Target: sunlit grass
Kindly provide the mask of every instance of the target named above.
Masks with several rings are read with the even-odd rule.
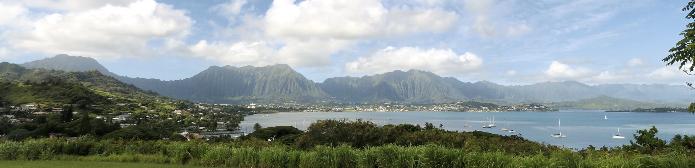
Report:
[[[186,165],[164,164],[138,163],[131,163],[109,162],[102,162],[80,161],[0,161],[0,167],[5,168],[201,168],[196,166]]]

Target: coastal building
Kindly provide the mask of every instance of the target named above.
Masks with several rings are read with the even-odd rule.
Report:
[[[30,104],[26,104],[20,105],[20,109],[23,111],[33,111],[38,109],[38,104],[34,103],[28,103]]]
[[[115,122],[122,122],[127,120],[131,118],[131,115],[129,114],[123,114],[116,116],[111,119]]]
[[[240,137],[244,135],[244,133],[240,131],[209,131],[201,133],[202,138],[208,140],[212,138],[215,138],[226,137],[235,139]]]

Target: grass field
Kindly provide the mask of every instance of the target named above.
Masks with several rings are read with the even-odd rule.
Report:
[[[187,166],[182,165],[160,164],[136,163],[102,162],[77,161],[0,161],[0,167],[5,168],[201,168],[203,167]]]

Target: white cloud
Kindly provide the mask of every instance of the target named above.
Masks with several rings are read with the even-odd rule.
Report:
[[[346,70],[351,73],[367,74],[371,74],[387,72],[395,70],[407,70],[414,69],[430,71],[442,75],[452,75],[456,76],[464,73],[468,73],[478,69],[482,66],[484,60],[472,53],[467,52],[461,55],[457,54],[450,49],[423,49],[416,47],[404,47],[400,48],[388,47],[378,51],[367,57],[362,57],[346,64]]]
[[[634,67],[639,66],[644,64],[644,61],[642,59],[638,58],[633,58],[629,60],[628,59],[627,65],[630,67]]]
[[[647,77],[654,79],[661,80],[668,80],[676,78],[683,78],[685,75],[685,73],[677,68],[677,67],[670,66],[666,66],[654,70],[651,72],[647,74]]]
[[[489,17],[491,10],[493,2],[490,0],[465,0],[463,5],[467,11],[473,15],[473,21],[472,25],[472,29],[483,36],[492,36],[496,33],[495,27],[489,23]]]
[[[213,43],[209,43],[203,40],[189,47],[189,49],[194,56],[202,57],[207,59],[221,62],[230,65],[251,65],[260,66],[278,63],[271,57],[276,55],[274,49],[269,46],[266,42],[239,42],[231,44],[219,43],[220,42]]]
[[[347,39],[358,39],[386,35],[397,35],[410,33],[427,32],[437,32],[445,30],[452,26],[457,18],[457,14],[437,8],[416,9],[408,7],[401,7],[389,9],[385,8],[381,2],[377,0],[337,0],[333,1],[313,0],[308,0],[295,3],[294,0],[275,0],[266,14],[265,19],[267,33],[272,36],[279,37],[302,38],[324,38]]]
[[[516,75],[518,72],[514,70],[508,70],[506,73],[507,75],[512,76]]]
[[[15,23],[18,18],[24,16],[27,11],[27,9],[20,5],[16,5],[8,4],[1,2],[0,3],[0,26]]]
[[[213,9],[214,10],[224,15],[237,15],[241,13],[242,9],[243,6],[247,4],[247,0],[228,0],[230,1],[214,6]]]
[[[248,2],[247,0],[227,0],[229,1],[214,6],[209,9],[217,13],[222,16],[226,17],[229,21],[233,23],[237,21],[237,19],[241,16],[243,8]]]
[[[118,5],[120,6],[129,4],[138,0],[107,0],[109,1],[103,0],[0,0],[0,2],[6,2],[10,3],[19,4],[31,8],[35,8],[52,10],[67,11],[79,11],[88,10],[104,6],[105,5]]]
[[[687,81],[689,76],[682,71],[678,70],[678,68],[674,66],[660,66],[653,69],[642,68],[638,69],[606,70],[596,75],[590,76],[583,79],[586,82],[597,84],[616,83],[652,83],[675,84],[681,84],[686,81]]]
[[[463,0],[462,4],[464,8],[470,16],[471,22],[470,28],[476,33],[483,37],[489,37],[500,36],[504,37],[511,36],[521,36],[533,30],[530,25],[522,21],[510,21],[508,16],[503,16],[506,12],[502,12],[498,9],[505,9],[502,11],[506,11],[510,9],[504,3],[496,2],[492,0]]]
[[[162,46],[152,45],[152,43],[167,43],[172,40],[176,40],[186,36],[193,21],[188,17],[184,11],[175,9],[169,5],[157,3],[153,0],[142,0],[123,6],[106,5],[99,8],[77,12],[57,13],[49,14],[32,21],[29,26],[21,29],[11,29],[7,41],[15,48],[49,54],[65,53],[75,55],[82,55],[100,58],[114,58],[128,56],[143,56],[152,55]]]
[[[261,66],[275,64],[288,64],[294,67],[310,67],[328,64],[332,61],[324,55],[328,53],[332,53],[348,44],[344,41],[334,40],[326,42],[318,40],[312,41],[291,41],[280,47],[266,41],[244,41],[232,43],[216,42],[210,42],[202,40],[197,43],[188,47],[188,51],[194,56],[201,57],[210,60],[216,61],[224,64],[241,66],[248,65]]]
[[[446,3],[447,0],[415,0],[415,2],[421,4],[419,5],[432,6],[441,6]],[[396,0],[398,1],[400,0]]]
[[[277,58],[278,62],[294,66],[301,67],[316,67],[324,65],[327,65],[331,63],[331,54],[336,52],[351,45],[351,42],[343,40],[329,39],[319,39],[297,40],[290,40],[285,41],[285,45],[279,48]]]
[[[532,29],[529,25],[525,23],[520,23],[522,24],[517,24],[509,26],[506,31],[506,34],[510,36],[520,36],[532,31]]]
[[[633,81],[627,81],[632,79],[631,78],[630,74],[611,72],[613,71],[604,71],[588,79],[587,80],[592,83],[597,83],[599,84],[606,83],[625,82],[623,83],[631,82]]]
[[[590,70],[580,67],[573,67],[567,64],[557,61],[553,61],[549,66],[545,73],[548,77],[552,79],[571,80],[577,80],[587,76],[590,75]]]
[[[297,37],[301,38],[308,37],[339,38],[358,38],[374,34],[376,29],[374,28],[381,20],[381,18],[386,12],[380,2],[371,0],[341,1],[332,1],[308,0],[295,4],[294,0],[278,0],[273,2],[271,8],[267,11],[265,19],[267,33],[273,36],[292,37]]]
[[[9,59],[9,55],[10,53],[8,49],[4,47],[0,47],[0,62],[2,62],[8,59]]]
[[[445,31],[451,27],[457,19],[457,14],[434,6],[420,6],[416,7],[405,5],[387,8],[378,0],[338,0],[334,1],[310,0],[295,2],[295,0],[275,0],[263,16],[252,16],[246,15],[242,20],[242,24],[234,29],[232,34],[238,35],[241,42],[205,42],[210,44],[204,47],[203,43],[197,46],[190,46],[191,52],[198,56],[207,52],[206,58],[236,65],[251,64],[258,64],[250,60],[258,60],[259,64],[278,63],[288,64],[297,67],[317,67],[331,64],[333,55],[350,47],[359,42],[381,37],[396,37],[413,33],[436,32]],[[261,53],[270,54],[259,57],[247,57],[237,62],[230,58],[238,55],[236,50],[229,51],[228,48],[251,47],[247,50],[257,51],[256,45],[239,45],[254,41],[265,41],[264,45],[269,46],[262,50],[274,50]],[[245,2],[235,1],[230,1],[218,8],[226,9],[232,13],[239,13]],[[216,51],[203,51],[206,49],[211,49]],[[437,2],[426,2],[433,4]]]

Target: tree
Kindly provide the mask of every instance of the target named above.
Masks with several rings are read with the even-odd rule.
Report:
[[[695,75],[693,72],[695,71],[695,0],[690,0],[682,10],[683,11],[689,11],[685,18],[693,21],[686,25],[686,29],[679,34],[684,38],[677,42],[675,47],[671,48],[669,51],[670,54],[661,61],[667,62],[667,65],[679,64],[679,68],[683,70],[686,74]],[[695,104],[691,104],[689,108],[690,112],[695,112],[694,108]],[[687,85],[692,88],[695,88],[692,83],[687,82]]]
[[[62,122],[68,122],[72,121],[73,115],[73,111],[71,106],[66,106],[62,112],[61,110],[61,118]]]
[[[255,123],[253,127],[254,131],[262,129],[262,127],[259,123]]]
[[[656,150],[657,150],[666,146],[666,142],[665,141],[660,139],[656,136],[658,132],[659,131],[655,128],[657,127],[652,126],[652,128],[643,130],[639,130],[638,129],[637,134],[633,135],[635,142],[631,141],[630,142],[633,147],[639,150],[643,153],[648,153],[648,154],[652,153]]]
[[[247,136],[250,137],[254,137],[263,140],[271,139],[275,141],[276,140],[277,140],[284,143],[285,144],[289,145],[295,142],[295,140],[299,135],[303,133],[302,131],[298,129],[291,126],[274,126],[276,127],[261,128],[256,130],[252,133]]]

